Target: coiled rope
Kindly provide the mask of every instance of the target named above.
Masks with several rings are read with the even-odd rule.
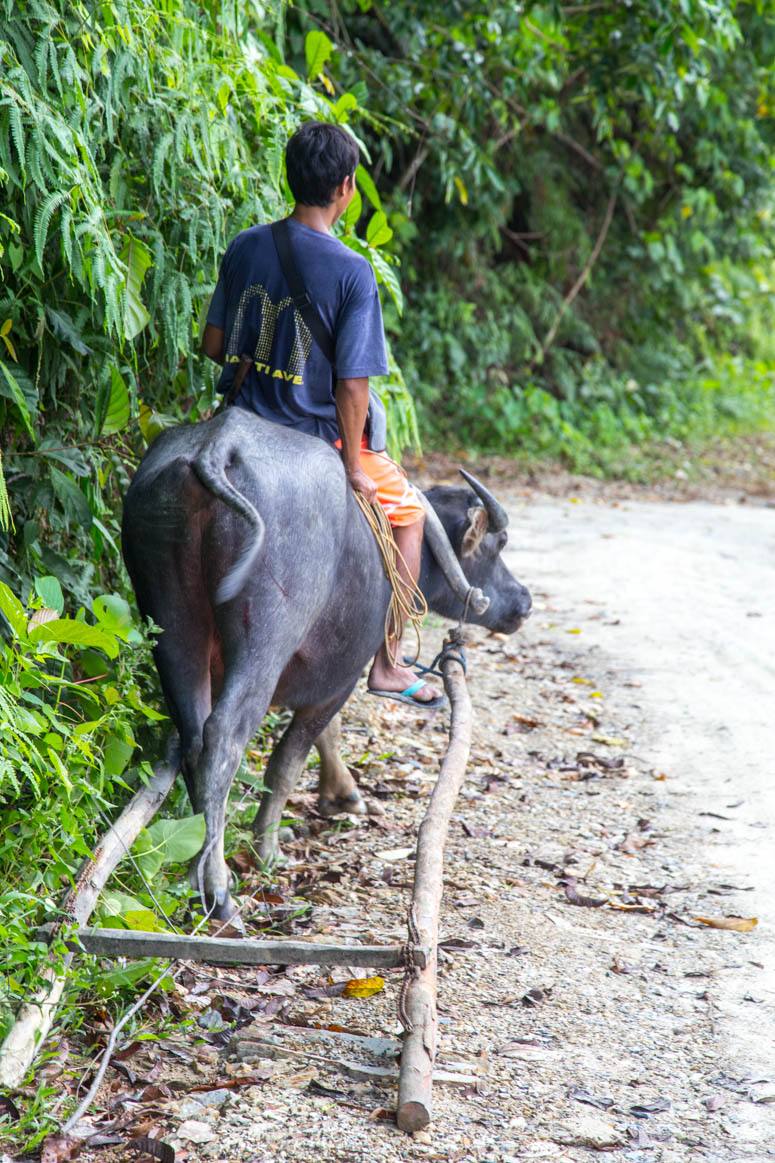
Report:
[[[413,665],[419,657],[421,646],[420,626],[428,611],[427,603],[416,582],[408,580],[411,575],[405,560],[397,545],[387,515],[379,503],[370,504],[357,490],[354,495],[375,536],[382,560],[385,573],[391,587],[392,594],[385,616],[384,632],[386,648],[392,666],[397,666],[399,641],[395,630],[406,622],[411,625],[416,637],[417,649],[413,660],[404,659],[404,665]],[[399,562],[403,565],[407,576],[402,576],[398,569]]]

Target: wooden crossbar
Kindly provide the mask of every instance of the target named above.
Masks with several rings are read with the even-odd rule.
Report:
[[[67,944],[69,949],[111,958],[124,957],[131,959],[154,957],[197,961],[210,964],[277,965],[309,964],[316,965],[346,965],[384,969],[401,967],[405,963],[404,948],[398,945],[345,945],[323,944],[307,941],[239,939],[101,928],[80,928],[69,934]],[[428,963],[431,953],[427,946],[416,945],[411,950],[414,963],[423,969]],[[36,932],[36,940],[49,942],[54,925],[46,925]]]

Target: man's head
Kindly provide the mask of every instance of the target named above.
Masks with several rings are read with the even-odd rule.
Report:
[[[288,142],[285,153],[288,182],[295,201],[301,205],[328,207],[334,202],[338,190],[346,180],[352,179],[359,162],[359,148],[353,137],[340,126],[325,122],[304,122],[296,131]]]

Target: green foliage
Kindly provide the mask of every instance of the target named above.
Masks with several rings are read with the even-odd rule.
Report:
[[[574,316],[565,317],[559,335],[562,344],[546,359],[563,392],[550,392],[539,376],[524,365],[524,350],[538,343],[531,322],[537,291],[524,267],[484,274],[478,302],[451,296],[447,289],[427,294],[415,310],[406,313],[400,325],[408,354],[403,363],[404,374],[415,386],[422,425],[430,442],[468,451],[472,448],[522,457],[546,456],[564,460],[578,471],[634,476],[642,469],[631,447],[668,440],[703,441],[723,430],[730,433],[768,428],[775,424],[775,367],[767,321],[775,305],[763,279],[736,279],[736,291],[729,288],[729,276],[716,271],[716,296],[705,307],[717,333],[723,331],[730,349],[734,332],[738,351],[720,355],[709,346],[707,325],[698,332],[695,347],[664,339],[658,350],[646,339],[628,353],[627,363],[638,370],[617,372],[603,355],[590,327]],[[745,350],[753,335],[763,358],[752,358]]]
[[[4,823],[0,839],[0,936],[5,952],[0,993],[0,1035],[14,1010],[34,982],[40,953],[30,936],[48,914],[55,914],[82,861],[91,857],[96,838],[114,816],[116,807],[151,770],[142,758],[141,736],[151,737],[153,727],[163,716],[145,701],[151,693],[147,650],[125,600],[116,594],[101,595],[94,601],[90,618],[82,608],[74,618],[62,616],[66,597],[55,576],[37,577],[25,603],[0,582],[0,811]]]
[[[86,601],[95,585],[117,585],[117,505],[129,465],[161,425],[203,415],[214,402],[215,367],[200,354],[198,334],[226,243],[240,229],[288,212],[282,158],[285,141],[302,118],[315,117],[349,123],[366,116],[356,92],[337,95],[325,70],[335,50],[327,35],[312,30],[303,43],[309,80],[284,61],[281,25],[250,2],[229,5],[123,0],[94,6],[22,0],[0,14],[0,183],[4,195],[0,231],[0,426],[4,432],[5,473],[12,478],[16,538],[0,537],[0,577],[24,589],[35,571],[54,573],[77,603]],[[377,278],[389,294],[400,296],[398,278],[381,248],[391,236],[377,209],[363,241],[350,222],[346,242],[374,261]],[[380,202],[373,182],[361,167],[361,179],[371,204]],[[386,395],[408,413],[412,402],[394,386]],[[9,521],[0,492],[0,525]]]
[[[775,16],[769,4],[706,0],[660,0],[647,4],[486,4],[364,5],[345,3],[348,52],[340,61],[341,82],[351,87],[365,75],[382,123],[365,131],[403,274],[406,310],[393,338],[397,358],[419,402],[422,427],[429,439],[512,452],[567,449],[571,450],[639,439],[663,423],[692,428],[684,414],[698,407],[697,430],[708,422],[707,395],[698,387],[711,364],[731,351],[756,363],[772,361],[769,339],[749,326],[771,297],[730,284],[772,274]],[[296,6],[298,36],[314,23],[336,39],[342,5],[308,0]],[[716,289],[722,269],[737,327],[720,327]],[[745,393],[745,373],[732,390],[753,425],[763,413]],[[649,387],[645,395],[625,388],[632,379]],[[715,423],[725,424],[726,404],[714,409]]]

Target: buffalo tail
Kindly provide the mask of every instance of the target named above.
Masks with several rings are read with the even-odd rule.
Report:
[[[225,448],[216,441],[200,453],[191,464],[192,469],[203,486],[246,521],[249,527],[249,534],[239,558],[219,584],[215,597],[215,604],[219,605],[234,598],[241,591],[253,563],[262,545],[265,532],[265,525],[260,515],[248,498],[235,487],[226,475],[225,466],[234,450]]]

